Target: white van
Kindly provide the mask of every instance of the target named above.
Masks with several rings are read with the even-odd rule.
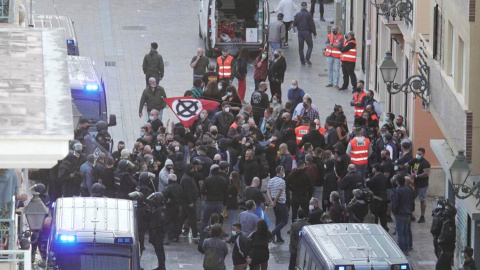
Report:
[[[408,260],[392,238],[380,225],[376,224],[335,223],[333,224],[326,224],[305,226],[299,234],[299,240],[296,267],[297,270],[360,270],[364,269],[387,270],[412,270]]]
[[[210,57],[217,53],[221,52],[224,47],[229,48],[230,54],[235,55],[242,47],[246,47],[251,51],[258,52],[263,50],[267,45],[267,41],[269,18],[269,9],[268,0],[248,0],[256,3],[256,7],[245,12],[245,5],[239,8],[234,4],[239,0],[200,0],[199,11],[198,15],[199,21],[199,35],[204,41],[205,50],[206,56]]]
[[[78,41],[76,35],[74,27],[74,23],[70,18],[66,16],[47,15],[37,14],[33,14],[33,27],[40,28],[61,28],[65,30],[66,42],[68,55],[79,55]]]

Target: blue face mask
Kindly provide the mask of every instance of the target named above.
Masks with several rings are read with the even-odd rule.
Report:
[[[149,116],[149,119],[150,121],[154,121],[154,117],[153,116]]]
[[[140,137],[143,137],[144,136],[144,132],[140,132]]]
[[[417,160],[421,160],[422,157],[421,156],[417,154],[416,157]]]
[[[232,230],[231,234],[232,236],[236,236],[237,234],[237,232],[233,230]]]
[[[385,122],[388,122],[390,118],[387,116],[384,118]]]
[[[394,167],[395,172],[396,171],[398,171],[398,166],[396,164]]]
[[[161,150],[161,146],[155,146],[156,151],[160,151]]]

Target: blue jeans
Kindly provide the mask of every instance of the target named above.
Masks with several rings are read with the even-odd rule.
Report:
[[[329,83],[335,85],[339,85],[339,74],[341,63],[340,59],[339,58],[331,57],[327,57],[328,71],[328,75]]]
[[[228,216],[228,220],[230,221],[230,225],[234,225],[233,224],[238,222],[237,218],[236,220],[235,211],[237,210],[227,210]]]
[[[257,215],[261,220],[262,218],[262,212],[263,210],[261,205],[257,205],[255,211],[254,210],[255,215]],[[266,213],[264,213],[264,217],[263,218],[266,222],[267,223],[267,227],[271,226],[270,225],[270,221]]]
[[[311,31],[305,30],[299,30],[298,33],[299,50],[300,60],[302,64],[305,64],[305,60],[310,60],[311,55],[313,48],[313,44],[312,35]],[[304,54],[304,42],[306,42],[308,47],[307,50],[305,57]]]
[[[274,61],[275,60],[274,51],[278,49],[280,49],[281,45],[279,42],[271,42],[269,41],[268,43],[270,48],[271,58],[272,56],[272,61]]]
[[[219,215],[220,216],[223,210],[223,203],[221,202],[206,202],[203,206],[202,223],[200,232],[203,232],[204,230],[207,226],[210,219],[211,214],[215,213]]]
[[[367,165],[355,165],[356,168],[356,172],[364,178],[365,178],[367,170]]]
[[[404,253],[408,252],[409,248],[409,245],[411,241],[411,223],[410,216],[408,215],[397,215],[396,217],[395,215],[395,220],[397,233],[397,237],[399,246]]]
[[[277,203],[275,207],[273,208],[275,216],[275,227],[272,231],[272,235],[277,236],[277,240],[282,237],[281,236],[281,232],[282,228],[286,226],[288,223],[289,214],[288,211],[288,207],[285,205],[287,204]]]

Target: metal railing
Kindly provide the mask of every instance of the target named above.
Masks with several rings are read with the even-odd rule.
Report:
[[[27,250],[0,250],[0,269],[4,269],[15,270],[19,269],[28,270],[32,270],[31,257],[31,249]]]
[[[2,243],[3,245],[8,238],[8,245],[7,249],[11,250],[15,249],[16,224],[15,211],[15,196],[12,196],[12,199],[9,205],[8,202],[2,210],[2,214],[0,217],[0,238],[3,242]]]
[[[372,2],[377,9],[379,15],[384,15],[388,22],[393,21],[404,21],[407,27],[413,26],[413,18],[414,14],[413,10],[414,6],[411,0],[385,0],[380,4],[376,4],[377,2],[376,0],[372,0]]]

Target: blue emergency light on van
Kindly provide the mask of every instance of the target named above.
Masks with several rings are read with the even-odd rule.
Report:
[[[394,270],[409,270],[409,265],[407,264],[395,264],[397,265],[392,265],[391,269]]]
[[[336,268],[334,269],[339,270],[354,270],[355,268],[354,266],[350,265],[346,266],[336,266]]]
[[[114,243],[123,244],[132,244],[133,242],[133,241],[132,237],[116,237],[114,241]]]
[[[99,89],[99,85],[97,84],[86,84],[84,87],[85,90],[88,91],[98,91]]]
[[[67,40],[67,45],[74,45],[75,44],[74,40],[69,40],[71,39]]]
[[[76,237],[75,235],[61,234],[60,236],[59,234],[58,240],[59,238],[59,242],[64,243],[71,243],[76,242]]]

